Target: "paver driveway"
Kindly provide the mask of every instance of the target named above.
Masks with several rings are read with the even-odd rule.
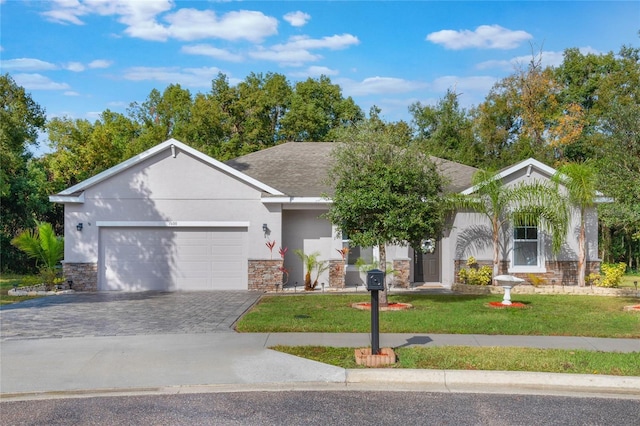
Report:
[[[132,335],[233,332],[232,327],[235,321],[259,299],[262,293],[243,291],[212,291],[210,292],[177,292],[111,293],[86,293],[44,297],[1,307],[0,312],[0,340],[67,337]]]

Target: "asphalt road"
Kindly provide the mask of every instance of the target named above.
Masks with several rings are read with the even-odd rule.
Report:
[[[253,392],[104,397],[10,402],[0,403],[0,420],[3,425],[122,425],[143,424],[166,425],[379,425],[604,425],[608,426],[637,424],[640,414],[640,401],[636,399],[616,399],[552,396],[407,392],[325,391],[286,391],[282,392]]]

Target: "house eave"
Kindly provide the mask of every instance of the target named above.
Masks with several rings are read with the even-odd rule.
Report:
[[[84,191],[80,195],[64,195],[58,194],[49,196],[49,201],[54,203],[73,204],[83,204],[85,201]]]
[[[280,196],[275,197],[264,197],[261,199],[262,203],[267,204],[307,204],[326,205],[330,205],[332,202],[332,200],[322,197],[310,197]]]

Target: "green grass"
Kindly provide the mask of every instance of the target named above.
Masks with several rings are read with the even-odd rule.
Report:
[[[408,294],[390,296],[389,301],[412,303],[413,310],[380,313],[380,332],[385,333],[410,333],[520,335],[554,335],[633,338],[640,338],[640,314],[636,312],[623,312],[623,306],[640,303],[637,298],[557,295],[516,295],[512,300],[526,304],[526,308],[493,309],[486,306],[488,302],[501,300],[499,295],[425,295]],[[350,304],[369,300],[369,294],[357,295],[321,295],[267,296],[239,321],[237,331],[246,332],[370,332],[370,312],[353,309]]]
[[[629,376],[640,376],[640,352],[628,353],[615,353],[578,350],[538,349],[530,348],[448,346],[444,347],[412,347],[394,349],[399,361],[391,368],[430,369],[511,371],[527,371],[557,373],[594,374]],[[345,368],[364,368],[355,364],[354,348],[319,347],[309,346],[276,346],[271,349]]]
[[[638,283],[640,289],[640,275],[632,275],[628,274],[623,276],[619,287],[624,287],[635,288],[634,283],[634,281]]]
[[[38,283],[40,281],[36,275],[1,274],[0,279],[0,305],[15,303],[38,297],[39,296],[8,296],[8,291],[13,288],[14,284],[21,286],[33,285]]]

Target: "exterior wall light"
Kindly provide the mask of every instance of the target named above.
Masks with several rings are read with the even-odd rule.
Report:
[[[267,224],[266,223],[262,225],[262,229],[264,233],[267,233],[269,229],[268,228]]]
[[[82,231],[83,229],[83,223],[78,223],[76,227],[77,231]]]

